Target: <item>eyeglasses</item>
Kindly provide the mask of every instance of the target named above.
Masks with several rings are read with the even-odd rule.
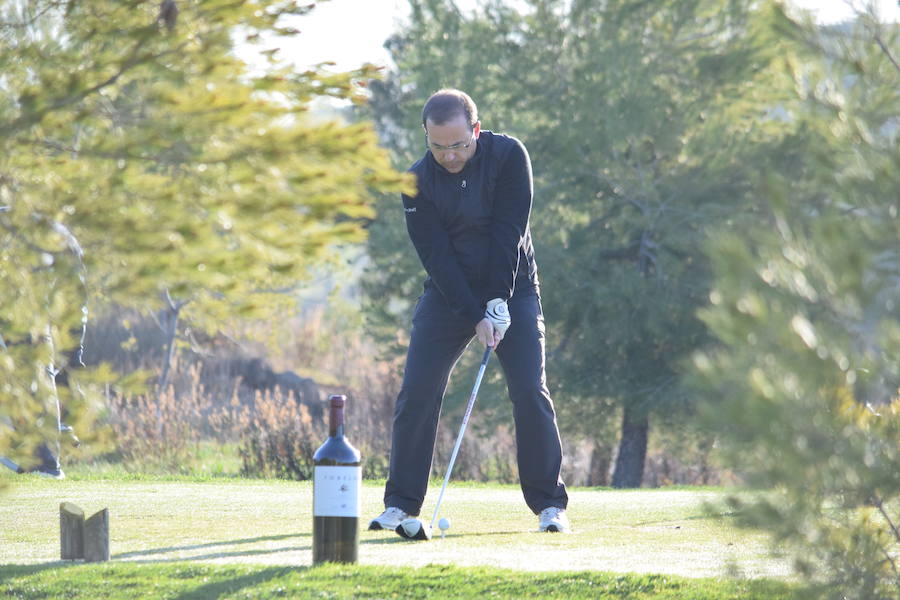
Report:
[[[427,135],[425,135],[426,143],[426,148],[430,150],[434,153],[440,153],[453,151],[455,152],[468,149],[475,140],[474,131],[472,138],[467,142],[461,142],[448,146],[444,146],[430,142]]]

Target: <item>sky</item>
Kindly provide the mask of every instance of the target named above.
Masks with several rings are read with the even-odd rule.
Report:
[[[300,18],[295,25],[302,33],[282,47],[282,57],[299,66],[306,67],[325,61],[335,61],[335,70],[348,70],[358,67],[367,62],[382,66],[390,65],[390,58],[383,46],[385,40],[407,13],[407,0],[330,0],[318,3],[310,15]],[[817,20],[823,23],[834,23],[845,19],[852,14],[851,5],[861,6],[868,0],[791,0],[797,5],[815,12]],[[900,7],[897,0],[874,0],[885,20],[900,21]],[[465,11],[479,5],[478,0],[457,0],[457,4]]]

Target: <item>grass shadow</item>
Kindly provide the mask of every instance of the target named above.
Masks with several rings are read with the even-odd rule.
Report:
[[[309,567],[271,567],[222,581],[212,582],[184,592],[174,598],[174,600],[207,600],[211,598],[219,598],[226,595],[233,596],[243,589],[248,588],[253,588],[267,582],[301,570],[307,570]]]
[[[111,559],[130,559],[147,556],[151,556],[168,553],[238,545],[305,537],[311,537],[311,533],[297,533],[293,534],[287,534],[264,536],[234,540],[228,540],[199,544],[166,547],[112,554]],[[223,552],[195,557],[172,559],[165,559],[161,561],[133,561],[137,562],[167,562],[181,560],[196,560],[206,558],[217,558],[221,557],[260,554],[272,552],[282,552],[288,550],[284,548],[279,549],[251,550],[240,552]],[[292,548],[299,550],[312,548],[310,546]]]
[[[398,535],[394,535],[396,536],[382,538],[378,539],[360,540],[360,545],[378,545],[393,544],[407,542],[412,541],[401,537]]]
[[[62,568],[68,568],[83,564],[83,561],[67,561],[59,560],[45,563],[21,565],[11,564],[0,565],[0,583],[10,578],[34,575],[47,570]]]
[[[535,529],[533,530],[497,531],[467,533],[463,534],[448,534],[446,538],[457,537],[477,537],[498,536],[519,535],[540,534],[545,536],[564,535],[572,535],[570,534],[558,534],[543,532],[541,532]],[[440,536],[434,536],[439,540]]]
[[[446,534],[445,539],[474,537],[515,535],[533,533],[539,533],[536,531],[503,531],[483,532],[459,534]],[[376,539],[360,540],[360,544],[373,545],[378,545],[402,543],[413,543],[426,540],[411,540],[395,535],[395,536]],[[432,541],[444,539],[438,534],[433,536]]]
[[[129,562],[140,564],[156,564],[186,562],[193,562],[220,559],[266,555],[283,553],[288,552],[311,551],[313,546],[309,545],[307,546],[290,546],[232,552],[225,551],[200,555],[184,557],[156,558],[129,560]]]

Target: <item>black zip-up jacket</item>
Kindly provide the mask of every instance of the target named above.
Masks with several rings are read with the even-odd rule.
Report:
[[[409,169],[417,176],[418,192],[415,197],[402,196],[410,238],[428,275],[424,286],[435,286],[446,299],[454,312],[476,325],[484,316],[486,302],[492,298],[510,299],[515,290],[539,286],[529,225],[533,188],[530,159],[524,145],[516,138],[481,130],[475,153],[459,174],[450,173],[437,162],[430,151]]]

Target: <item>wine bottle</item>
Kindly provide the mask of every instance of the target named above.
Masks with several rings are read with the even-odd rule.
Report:
[[[342,395],[331,395],[330,400],[330,436],[314,454],[314,469],[313,546],[313,563],[330,562],[354,563],[358,558],[360,498],[361,484],[361,453],[349,443],[344,435],[344,409],[346,398]]]

